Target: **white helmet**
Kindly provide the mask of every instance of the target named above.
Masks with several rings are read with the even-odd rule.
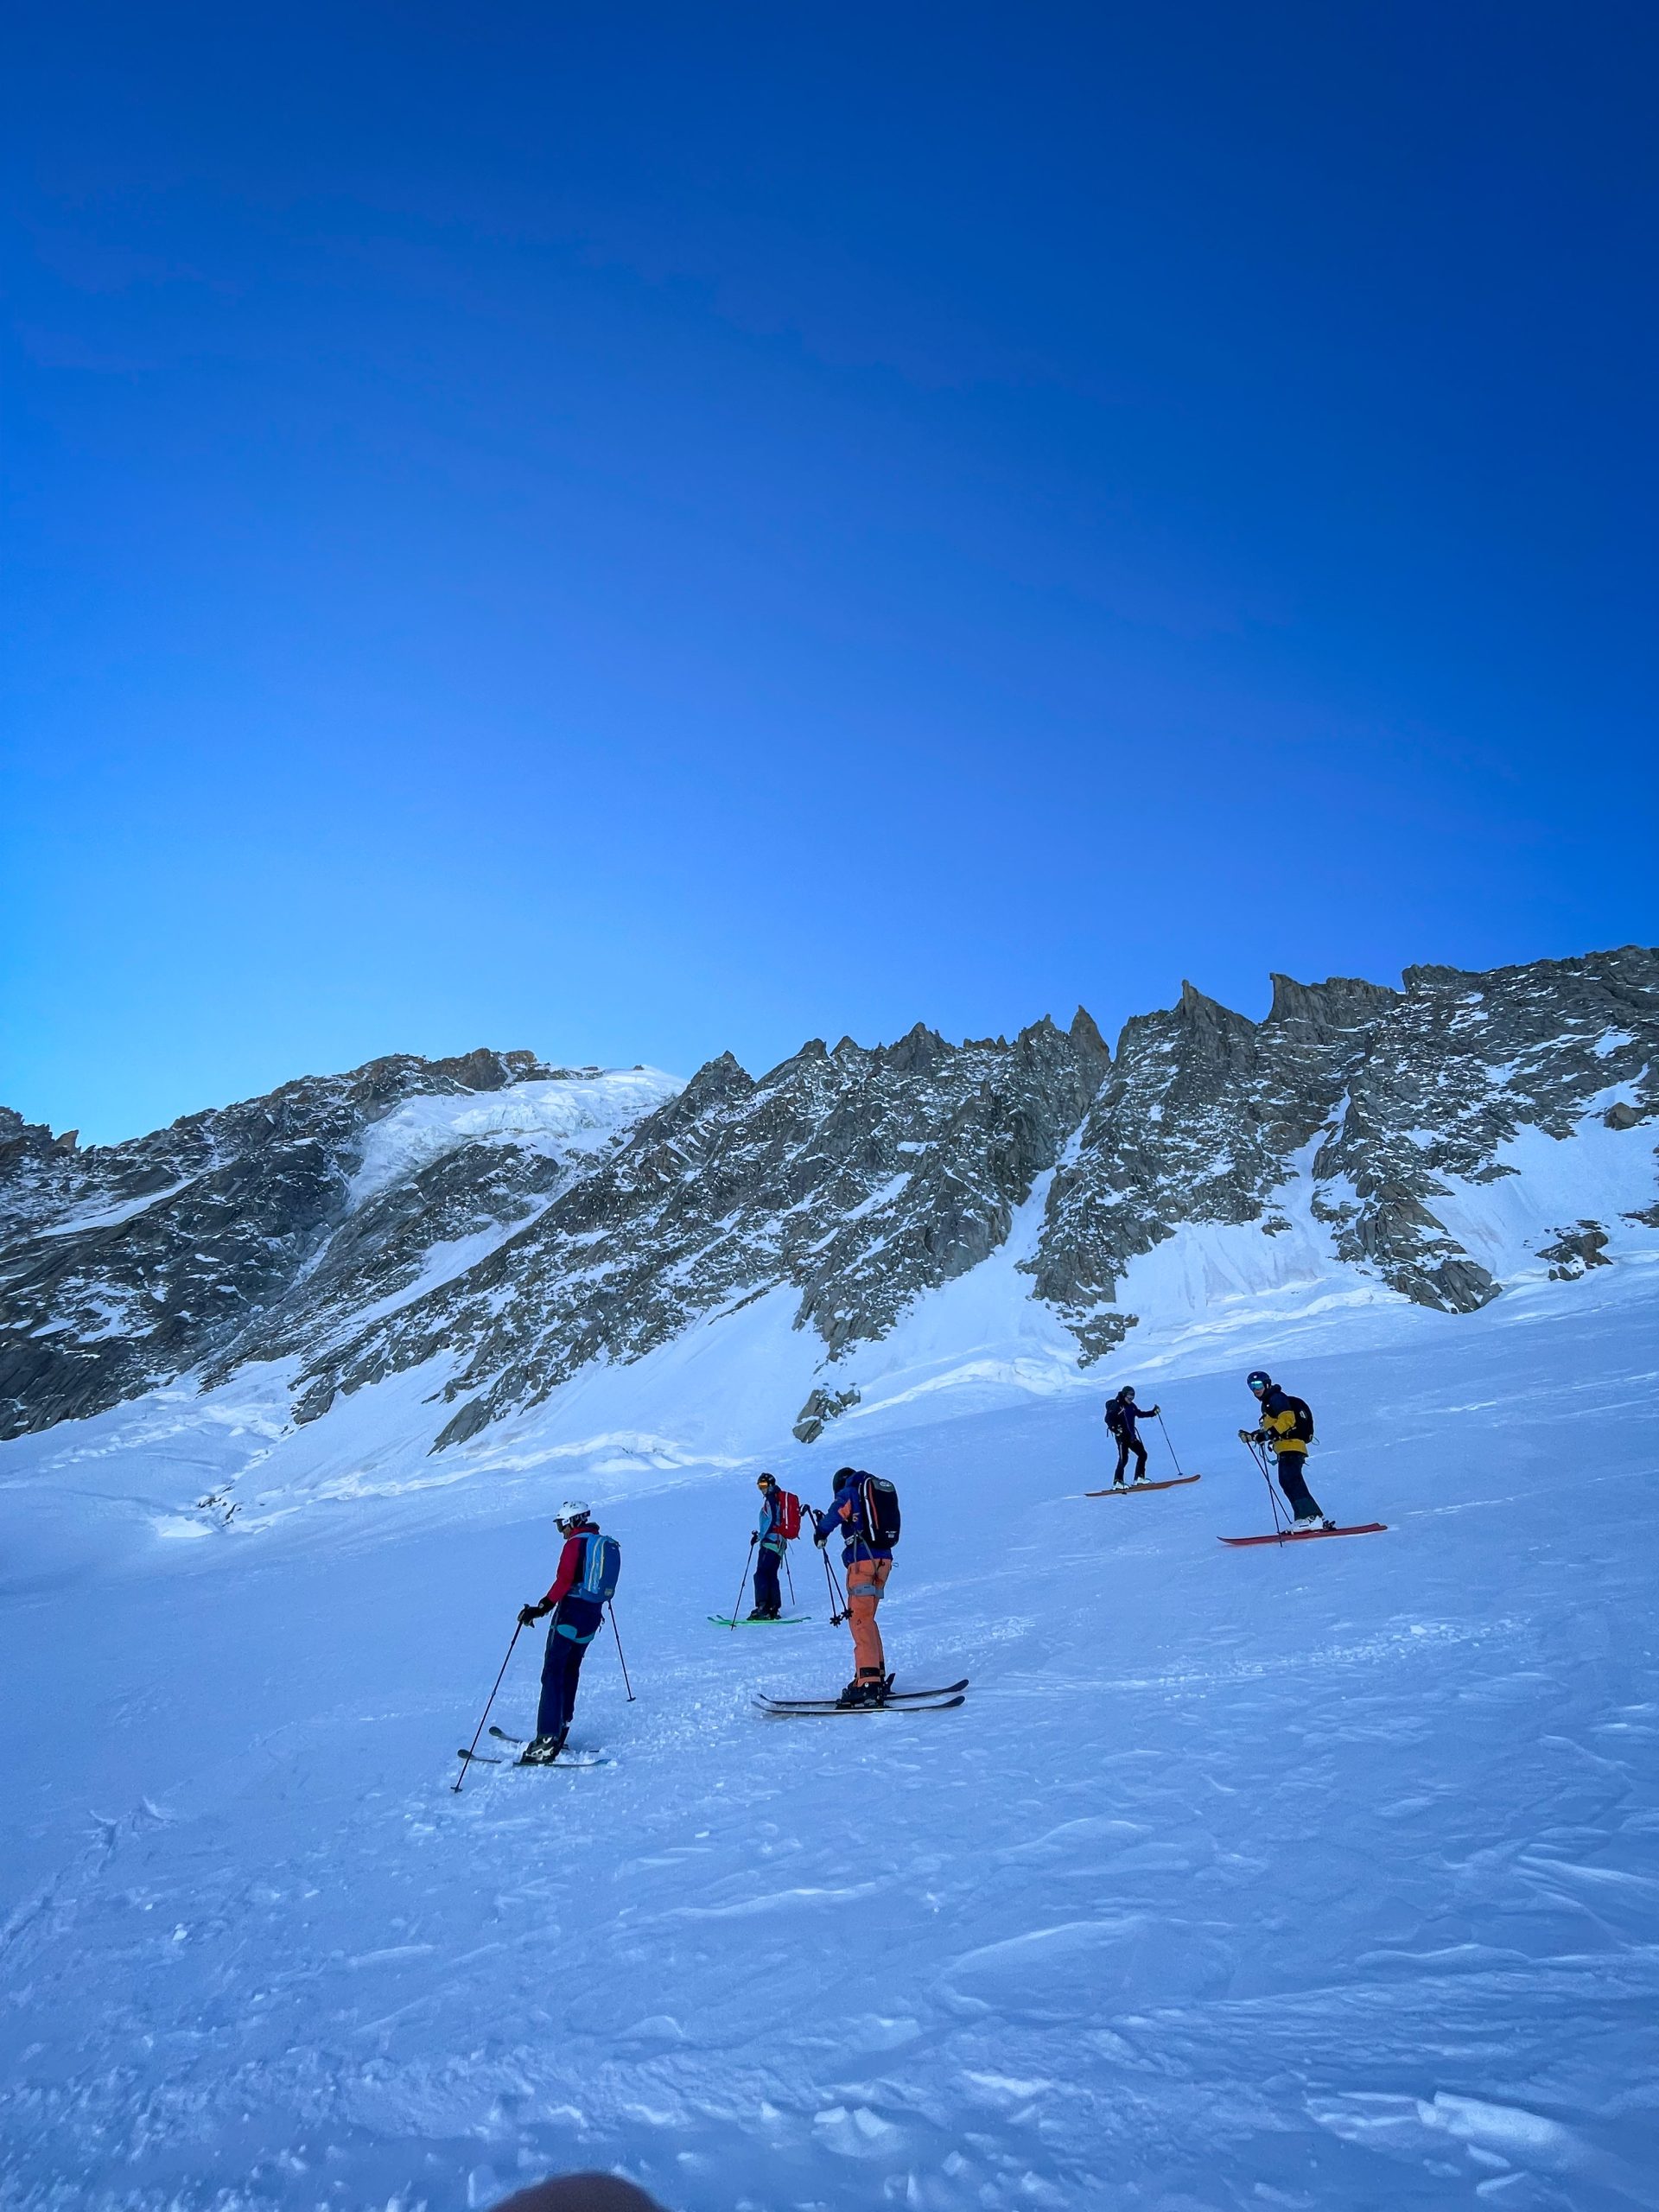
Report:
[[[558,1508],[555,1516],[556,1525],[562,1528],[582,1522],[590,1516],[591,1509],[586,1502],[567,1500]]]

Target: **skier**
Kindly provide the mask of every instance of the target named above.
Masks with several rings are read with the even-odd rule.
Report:
[[[1140,1418],[1157,1417],[1160,1409],[1157,1405],[1149,1409],[1139,1408],[1135,1402],[1134,1385],[1127,1385],[1106,1405],[1104,1421],[1118,1447],[1113,1486],[1122,1487],[1128,1458],[1132,1452],[1136,1460],[1135,1484],[1147,1481],[1147,1449],[1139,1437],[1135,1425]]]
[[[886,1671],[884,1649],[875,1615],[891,1571],[897,1532],[897,1503],[891,1484],[848,1466],[836,1471],[835,1494],[826,1513],[814,1513],[817,1544],[822,1548],[837,1534],[843,1539],[842,1557],[855,1667],[855,1677],[840,1694],[837,1702],[845,1707],[884,1704],[893,1679]]]
[[[553,1764],[564,1746],[574,1708],[579,1675],[587,1649],[602,1622],[604,1605],[613,1592],[620,1567],[620,1548],[614,1538],[602,1535],[586,1502],[568,1501],[558,1509],[555,1523],[565,1541],[554,1581],[540,1603],[524,1605],[518,1616],[519,1625],[528,1627],[551,1612],[554,1620],[547,1638],[536,1736],[523,1751],[519,1764]]]
[[[756,1535],[758,1547],[754,1575],[754,1606],[747,1618],[751,1621],[778,1620],[781,1609],[779,1570],[785,1551],[784,1497],[772,1474],[764,1471],[756,1481],[762,1497]]]
[[[1271,1445],[1274,1452],[1279,1485],[1292,1509],[1295,1529],[1335,1529],[1335,1522],[1325,1516],[1305,1482],[1306,1450],[1314,1433],[1312,1412],[1306,1402],[1285,1392],[1264,1370],[1249,1374],[1247,1385],[1258,1401],[1262,1425],[1253,1430],[1240,1429],[1240,1439],[1253,1446]]]

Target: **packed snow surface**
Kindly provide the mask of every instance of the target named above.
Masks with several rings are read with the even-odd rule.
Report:
[[[783,1294],[626,1369],[601,1370],[474,1451],[426,1455],[434,1369],[389,1379],[295,1433],[281,1373],[253,1370],[205,1398],[184,1388],[0,1450],[0,1731],[8,1837],[0,1923],[0,2200],[28,2209],[486,2207],[528,2177],[614,2164],[680,2212],[871,2208],[1496,2208],[1543,2212],[1659,2206],[1659,1675],[1655,1658],[1659,1267],[1637,1254],[1574,1283],[1536,1281],[1465,1318],[1342,1292],[1301,1218],[1267,1281],[1220,1236],[1152,1261],[1203,1278],[1209,1303],[1079,1386],[1039,1335],[1008,1344],[988,1275],[889,1347],[886,1387],[810,1451],[790,1445],[769,1375],[791,1337]],[[719,1631],[745,1559],[760,1436],[783,1478],[820,1503],[843,1451],[898,1481],[906,1527],[882,1624],[902,1681],[974,1680],[960,1712],[787,1722],[757,1717],[753,1691],[837,1688],[849,1663],[811,1548],[792,1559],[802,1628]],[[523,1601],[544,1588],[556,1554],[548,1509],[577,1489],[625,1547],[617,1614],[637,1696],[629,1703],[609,1638],[589,1656],[574,1739],[613,1762],[584,1773],[484,1768],[450,1788]],[[1231,1552],[1216,1540],[1271,1527],[1263,1482],[1236,1439],[1259,1363],[1315,1406],[1314,1492],[1344,1522],[1386,1521],[1385,1535]],[[1106,1499],[1101,1386],[1135,1378],[1161,1408],[1194,1486]],[[494,1718],[529,1732],[540,1637],[519,1637]],[[697,1438],[683,1405],[747,1389],[758,1413]],[[228,1526],[196,1500],[223,1483],[240,1503]]]

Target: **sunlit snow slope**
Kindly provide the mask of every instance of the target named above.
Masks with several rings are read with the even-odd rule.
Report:
[[[958,1713],[777,1724],[754,1716],[753,1688],[837,1686],[847,1662],[810,1548],[794,1560],[808,1627],[723,1634],[754,1499],[747,1445],[658,1450],[650,1410],[765,1370],[766,1301],[736,1371],[707,1329],[631,1370],[597,1370],[564,1430],[434,1459],[397,1444],[431,1374],[391,1376],[296,1436],[275,1375],[141,1401],[0,1450],[0,1726],[7,1839],[0,1935],[0,2198],[15,2208],[482,2207],[531,2173],[615,2164],[682,2212],[743,2207],[1503,2208],[1570,2212],[1659,2202],[1659,1794],[1654,1620],[1659,1268],[1638,1253],[1573,1282],[1529,1281],[1470,1315],[1246,1281],[1109,1372],[1147,1385],[1201,1484],[1142,1497],[1084,1499],[1105,1476],[1097,1388],[925,1388],[931,1353],[918,1338],[906,1384],[777,1465],[810,1496],[846,1450],[899,1482],[906,1527],[885,1618],[890,1656],[909,1681],[975,1677]],[[550,1504],[571,1489],[594,1497],[626,1548],[618,1611],[638,1697],[626,1702],[613,1647],[594,1648],[575,1734],[615,1762],[586,1774],[482,1770],[457,1796],[449,1783],[522,1603],[551,1572]],[[1265,1360],[1318,1410],[1313,1488],[1331,1511],[1390,1524],[1378,1537],[1236,1553],[1215,1539],[1269,1526],[1262,1484],[1236,1441],[1246,1368]],[[521,1638],[499,1711],[512,1729],[531,1720],[537,1653]],[[188,1503],[233,1463],[246,1508],[226,1527]]]

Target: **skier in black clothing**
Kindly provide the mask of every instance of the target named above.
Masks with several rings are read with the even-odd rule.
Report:
[[[1107,1403],[1104,1419],[1109,1433],[1116,1439],[1118,1452],[1112,1486],[1124,1486],[1124,1477],[1129,1456],[1133,1452],[1136,1460],[1135,1483],[1147,1481],[1147,1450],[1137,1433],[1136,1423],[1140,1418],[1158,1416],[1160,1407],[1142,1410],[1135,1405],[1134,1386],[1128,1384]]]
[[[1258,1401],[1262,1425],[1253,1430],[1240,1429],[1240,1439],[1253,1446],[1271,1445],[1274,1453],[1279,1485],[1292,1509],[1294,1527],[1299,1529],[1333,1529],[1337,1523],[1325,1516],[1308,1490],[1304,1473],[1308,1446],[1313,1437],[1313,1418],[1306,1402],[1285,1392],[1264,1370],[1249,1374],[1247,1384]]]

